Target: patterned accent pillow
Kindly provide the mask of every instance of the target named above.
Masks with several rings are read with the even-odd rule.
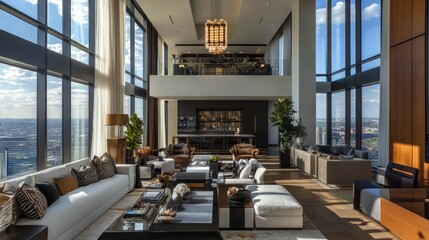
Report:
[[[14,196],[13,202],[12,207],[12,211],[13,217],[12,224],[15,224],[21,214],[15,197],[16,189],[14,186],[9,183],[3,183],[0,187],[0,192],[5,194]]]
[[[115,175],[117,172],[115,163],[111,157],[108,153],[104,153],[101,157],[94,156],[92,163],[96,167],[99,180],[106,179],[111,177]]]
[[[19,208],[23,214],[26,218],[35,219],[41,219],[45,214],[47,207],[47,201],[44,195],[36,188],[29,185],[24,182],[20,183],[16,192],[16,197]]]
[[[99,180],[96,167],[93,165],[89,165],[91,166],[81,166],[79,170],[73,169],[72,170],[72,174],[74,174],[79,183],[79,186],[86,186],[92,183],[98,182]]]

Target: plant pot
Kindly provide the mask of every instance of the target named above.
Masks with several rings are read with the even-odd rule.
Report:
[[[280,151],[279,152],[279,164],[280,168],[289,168],[291,167],[290,160],[290,149],[286,149],[284,152]]]

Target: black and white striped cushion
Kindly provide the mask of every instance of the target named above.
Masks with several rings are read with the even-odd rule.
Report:
[[[95,182],[97,182],[99,181],[96,167],[93,165],[89,166],[81,166],[79,170],[73,169],[72,170],[76,177],[79,183],[79,186],[85,186]]]
[[[47,207],[47,201],[44,195],[36,188],[29,185],[24,182],[22,182],[17,189],[15,197],[17,201],[19,208],[24,216],[31,219],[41,219],[45,214]]]
[[[94,156],[92,162],[96,167],[99,180],[109,178],[116,174],[116,168],[115,163],[111,157],[108,153],[104,153],[101,157]]]
[[[15,195],[16,191],[16,188],[12,185],[8,183],[4,183],[1,187],[0,185],[0,192],[9,195]],[[16,197],[14,196],[12,207],[12,211],[13,217],[12,224],[13,224],[18,220],[20,213],[18,205],[16,201]]]

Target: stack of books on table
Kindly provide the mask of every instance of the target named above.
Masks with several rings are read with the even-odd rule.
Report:
[[[156,203],[160,204],[165,198],[164,190],[162,189],[151,189],[144,192],[141,197],[141,201],[143,202]]]
[[[147,203],[141,203],[133,206],[126,210],[124,214],[124,218],[147,218],[151,216],[155,208],[149,204]]]

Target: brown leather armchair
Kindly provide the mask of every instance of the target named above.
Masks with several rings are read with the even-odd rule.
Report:
[[[189,163],[192,156],[195,152],[195,148],[191,147],[184,143],[179,143],[181,144],[170,144],[165,150],[168,157],[174,159],[175,164],[187,164]]]
[[[243,143],[239,144],[235,144],[230,150],[230,151],[233,156],[233,160],[245,159],[256,158],[256,157],[259,153],[259,149],[254,147],[252,144],[248,144]]]
[[[139,148],[137,154],[138,152],[139,165],[146,165],[147,163],[147,161],[158,159],[158,151],[151,148],[151,146],[146,146],[148,147],[143,147]]]

